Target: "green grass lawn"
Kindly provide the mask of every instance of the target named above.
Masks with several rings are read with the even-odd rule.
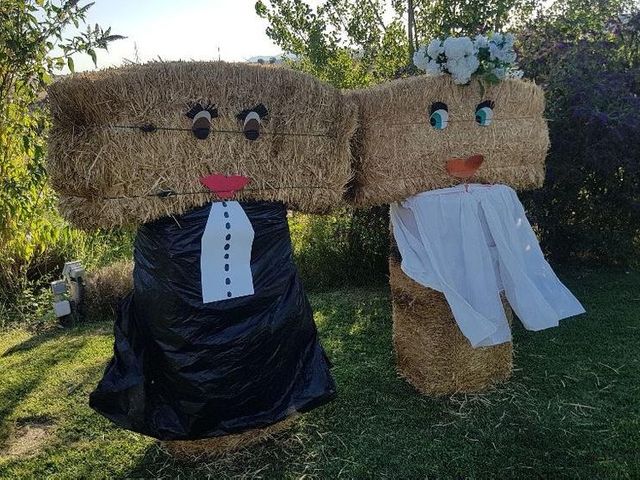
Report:
[[[335,365],[333,370],[339,389],[338,399],[302,417],[293,430],[265,444],[212,461],[189,465],[176,463],[161,450],[153,440],[115,428],[87,406],[88,395],[99,378],[112,350],[111,325],[107,322],[36,334],[17,329],[0,335],[0,478],[161,478],[172,479],[207,478],[541,478],[640,478],[640,273],[601,271],[567,273],[562,276],[584,304],[589,314],[542,332],[525,332],[520,326],[515,329],[516,369],[511,381],[486,394],[435,400],[419,396],[395,374],[391,341],[391,325],[388,292],[385,288],[334,291],[311,296],[323,342]]]

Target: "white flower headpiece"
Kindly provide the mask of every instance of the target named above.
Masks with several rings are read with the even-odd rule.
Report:
[[[514,50],[514,36],[510,34],[491,33],[487,36],[479,35],[472,39],[468,37],[449,37],[443,41],[439,39],[432,40],[429,45],[420,47],[415,53],[413,59],[416,66],[430,75],[437,76],[447,73],[451,74],[455,84],[467,84],[473,74],[481,76],[489,83],[495,83],[507,77],[521,78],[522,72],[516,69],[516,54]]]

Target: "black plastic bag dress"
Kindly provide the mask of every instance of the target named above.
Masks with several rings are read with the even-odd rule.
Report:
[[[204,206],[177,217],[167,217],[140,227],[135,242],[134,291],[123,301],[115,326],[114,355],[90,400],[91,407],[121,427],[164,440],[193,440],[235,433],[276,423],[296,412],[307,411],[330,400],[335,395],[335,384],[330,375],[328,360],[318,340],[312,312],[294,264],[285,208],[279,202],[240,203],[255,232],[251,254],[254,295],[207,303],[202,302],[200,258],[201,242],[211,205]]]

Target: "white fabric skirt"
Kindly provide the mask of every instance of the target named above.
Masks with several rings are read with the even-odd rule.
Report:
[[[559,280],[544,258],[535,235],[514,190],[507,186],[470,184],[425,192],[391,205],[391,218],[394,234],[402,259],[401,268],[408,276],[424,286],[442,292],[447,299],[459,328],[474,347],[497,345],[511,340],[511,333],[500,298],[503,290],[512,308],[528,330],[540,330],[558,325],[559,320],[586,312],[581,304]]]

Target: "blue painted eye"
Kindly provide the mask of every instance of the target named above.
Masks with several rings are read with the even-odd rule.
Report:
[[[430,118],[429,116],[430,125],[437,130],[442,130],[446,128],[448,124],[449,120],[448,109],[447,105],[441,102],[437,102],[432,105],[430,111]]]
[[[483,126],[487,126],[491,124],[494,116],[494,110],[493,112],[494,103],[491,101],[486,101],[479,104],[476,108],[475,116],[475,120],[479,125]]]

